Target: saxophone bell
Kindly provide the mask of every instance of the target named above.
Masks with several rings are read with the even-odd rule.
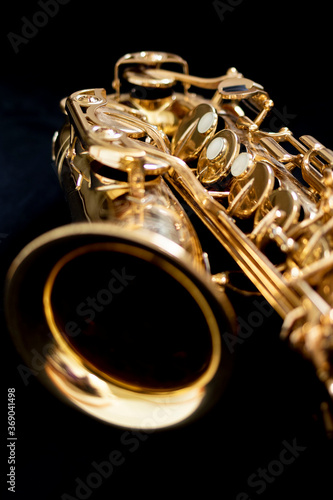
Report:
[[[13,263],[9,273],[6,308],[8,323],[16,345],[29,367],[35,371],[36,353],[44,366],[38,366],[38,378],[60,398],[89,414],[106,422],[116,425],[141,429],[167,427],[197,416],[210,406],[223,388],[230,374],[230,361],[227,350],[221,350],[221,333],[232,330],[230,305],[223,298],[223,294],[217,294],[204,274],[193,271],[185,251],[162,236],[148,237],[143,232],[134,236],[130,231],[100,223],[76,223],[53,230],[41,236],[28,245]]]

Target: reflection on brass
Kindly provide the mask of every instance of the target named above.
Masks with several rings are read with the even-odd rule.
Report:
[[[275,207],[280,211],[276,215],[275,223],[286,231],[293,225],[297,223],[300,212],[300,205],[296,193],[290,190],[279,188],[271,193],[260,206],[256,212],[254,222],[255,225],[259,223],[264,217],[268,213]]]
[[[274,185],[274,176],[272,168],[267,164],[263,162],[258,162],[248,175],[243,176],[239,180],[236,176],[230,189],[229,200],[230,205],[235,203],[235,199],[242,192],[244,192],[244,196],[242,196],[242,201],[238,203],[237,209],[232,210],[234,214],[241,218],[249,217],[262,203],[267,197],[272,190]]]
[[[172,146],[171,150],[172,154],[186,161],[197,158],[202,149],[212,136],[214,134],[217,124],[218,117],[215,108],[210,104],[202,103],[197,106],[186,115],[180,123],[172,139]]]
[[[235,315],[226,293],[229,287],[240,293],[252,293],[234,286],[230,277],[234,271],[225,268],[223,256],[217,275],[211,275],[209,259],[195,230],[197,217],[203,222],[242,272],[254,284],[256,294],[262,294],[282,318],[281,336],[311,361],[329,396],[333,396],[333,272],[333,152],[309,135],[296,139],[287,127],[271,132],[265,122],[274,104],[262,86],[230,67],[224,76],[207,79],[190,75],[186,61],[177,55],[161,52],[144,51],[123,56],[115,65],[113,87],[115,92],[108,95],[104,89],[94,88],[75,92],[60,102],[65,124],[53,139],[53,160],[73,214],[74,223],[52,230],[33,241],[17,256],[9,270],[6,291],[6,308],[9,327],[16,345],[28,365],[32,363],[32,352],[44,353],[45,361],[39,377],[56,395],[90,415],[115,425],[142,429],[168,427],[201,415],[216,399],[228,381],[231,359],[222,333],[235,331]],[[184,205],[194,211],[189,218],[184,209]],[[278,266],[271,259],[272,251],[278,258]],[[205,98],[196,92],[205,88]],[[255,116],[247,116],[248,107]]]
[[[227,129],[217,132],[212,139],[202,148],[199,160],[197,166],[197,172],[199,180],[206,185],[212,184],[225,177],[229,172],[233,161],[239,153],[239,145],[237,135],[232,130]]]

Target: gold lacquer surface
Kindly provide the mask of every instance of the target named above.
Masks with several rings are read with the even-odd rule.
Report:
[[[204,184],[212,184],[224,177],[229,173],[232,163],[239,153],[239,145],[237,136],[233,131],[226,129],[215,134],[211,140],[204,147],[201,152],[197,167],[198,179]]]
[[[230,189],[229,200],[230,204],[235,204],[235,200],[239,198],[240,194],[242,195],[241,201],[238,203],[237,207],[234,211],[235,215],[241,218],[247,217],[254,213],[274,187],[274,175],[271,167],[267,164],[262,162],[258,162],[253,170],[250,174],[239,179],[235,178]]]

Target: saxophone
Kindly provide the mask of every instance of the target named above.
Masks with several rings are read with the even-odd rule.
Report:
[[[233,363],[223,334],[237,335],[236,316],[226,290],[233,287],[233,273],[224,268],[214,275],[188,211],[194,213],[233,260],[241,273],[256,291],[241,289],[239,293],[257,293],[262,295],[282,319],[281,337],[311,361],[329,396],[333,397],[333,217],[333,153],[309,134],[296,139],[286,126],[274,131],[265,128],[265,120],[275,105],[263,87],[232,68],[218,78],[201,78],[190,75],[187,62],[175,54],[148,51],[124,55],[115,65],[112,94],[101,88],[77,91],[60,102],[65,124],[54,136],[52,155],[55,167],[72,213],[73,222],[42,235],[22,249],[9,269],[6,288],[7,321],[16,346],[27,363],[31,365],[33,349],[44,354],[44,364],[41,376],[43,383],[60,398],[89,415],[117,426],[145,429],[168,427],[197,418],[215,402],[227,384]]]

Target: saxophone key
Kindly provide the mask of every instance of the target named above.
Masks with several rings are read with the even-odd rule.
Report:
[[[274,222],[282,228],[286,233],[289,228],[298,222],[300,215],[301,207],[299,199],[295,192],[289,189],[278,188],[272,192],[264,202],[259,206],[254,218],[254,225],[257,226],[262,219],[271,211],[272,207],[276,208]]]
[[[210,185],[224,179],[229,174],[232,164],[239,153],[240,147],[237,135],[232,130],[224,129],[213,136],[213,137],[202,150],[197,165],[197,175],[199,180],[206,185]]]
[[[228,199],[230,205],[233,206],[233,215],[234,215],[240,218],[245,218],[249,217],[254,213],[264,200],[271,192],[273,190],[275,178],[272,168],[266,163],[259,160],[247,175],[241,176],[241,178],[235,177],[232,182]],[[235,206],[235,200],[239,200],[236,207]],[[242,192],[241,199],[238,197]]]
[[[171,151],[173,155],[185,161],[197,159],[202,149],[212,137],[217,127],[218,119],[218,115],[215,109],[211,104],[201,103],[192,110],[184,117],[174,135],[171,142]]]

